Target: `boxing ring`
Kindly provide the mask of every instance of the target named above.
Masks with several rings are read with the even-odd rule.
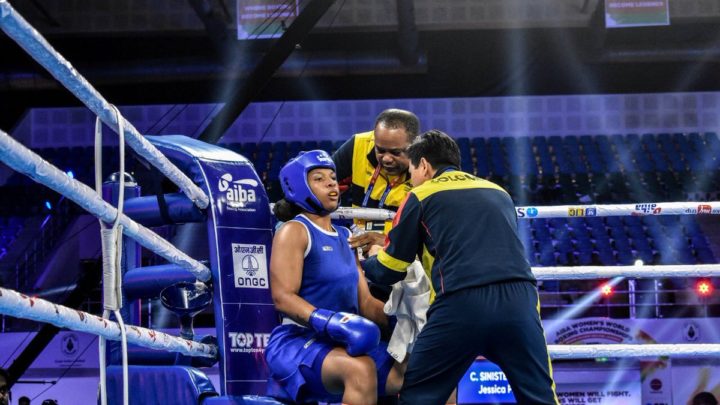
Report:
[[[274,403],[256,396],[265,393],[267,373],[262,350],[277,319],[270,294],[268,268],[272,236],[270,205],[262,184],[250,161],[236,153],[183,136],[143,136],[19,15],[6,0],[0,0],[0,27],[114,131],[120,134],[134,151],[153,165],[178,186],[184,195],[166,195],[163,202],[154,196],[142,196],[139,188],[124,184],[124,174],[118,182],[103,184],[96,180],[96,191],[73,179],[0,130],[0,160],[16,171],[64,195],[124,236],[125,249],[136,251],[135,260],[120,259],[117,249],[103,247],[105,310],[116,313],[116,321],[68,308],[0,287],[0,313],[96,335],[109,340],[119,340],[148,349],[179,353],[169,364],[149,371],[132,367],[123,343],[122,369],[114,368],[106,383],[101,366],[102,393],[113,391],[102,403],[119,403],[118,396],[127,403],[157,390],[165,375],[181,380],[189,378],[177,369],[192,373],[191,383],[197,390],[187,403],[219,404],[228,403]],[[719,344],[645,344],[549,345],[549,354],[554,359],[686,357],[715,357],[720,355]],[[720,265],[658,266],[615,266],[541,267],[532,269],[538,280],[600,279],[616,277],[645,278],[720,277]],[[143,224],[167,223],[169,217],[176,223],[205,223],[210,245],[209,261],[204,263],[185,254]],[[127,307],[135,305],[132,300],[153,298],[158,296],[185,321],[179,337],[137,326],[138,320]],[[635,204],[535,207],[517,207],[518,214],[534,209],[533,218],[570,217],[569,209],[581,209],[598,217],[636,215]],[[216,336],[197,338],[192,333],[191,317],[207,304],[211,295],[214,304]],[[342,219],[390,220],[395,213],[385,210],[340,208],[332,217]],[[676,202],[655,204],[662,209],[646,215],[686,215],[700,204],[720,206],[720,202]],[[165,259],[171,264],[144,268],[139,266],[136,242]],[[207,387],[207,377],[197,368],[211,365],[216,361],[220,364],[220,392]],[[202,303],[177,305],[177,295],[189,302],[196,298]],[[111,351],[110,360],[115,365],[122,363]],[[101,358],[106,359],[101,345]],[[108,239],[109,244],[121,242]]]

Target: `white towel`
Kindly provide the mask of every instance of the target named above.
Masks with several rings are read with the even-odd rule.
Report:
[[[390,296],[384,307],[384,312],[388,315],[393,315],[397,316],[397,322],[387,348],[388,353],[398,362],[402,362],[408,353],[410,353],[418,335],[426,322],[426,313],[429,307],[430,291],[430,283],[420,262],[415,260],[407,269],[407,274],[405,279],[393,285]]]

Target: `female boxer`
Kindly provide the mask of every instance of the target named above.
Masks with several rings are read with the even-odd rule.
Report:
[[[356,405],[376,403],[378,395],[396,394],[402,384],[402,366],[394,361],[386,351],[386,344],[379,342],[380,327],[387,327],[388,319],[383,310],[383,303],[372,297],[354,251],[349,247],[350,230],[331,224],[330,213],[337,209],[340,198],[334,163],[325,151],[315,150],[302,153],[288,162],[280,171],[280,181],[285,197],[275,205],[274,212],[279,220],[285,221],[274,237],[270,265],[272,297],[276,308],[283,316],[283,323],[273,330],[265,354],[270,371],[269,394],[283,400],[298,402],[340,402]]]

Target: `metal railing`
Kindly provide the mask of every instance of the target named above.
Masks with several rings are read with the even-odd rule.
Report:
[[[556,289],[540,288],[539,293],[543,318],[553,317],[573,310],[573,318],[588,316],[601,316],[626,319],[647,318],[716,317],[720,317],[720,295],[709,280],[711,291],[704,295],[700,294],[693,285],[679,286],[663,280],[645,280],[644,286],[639,285],[637,279],[626,279],[603,293],[602,288],[605,284],[600,281],[578,283],[574,286],[561,285]]]
[[[61,197],[52,213],[47,215],[34,237],[21,254],[15,267],[16,281],[16,291],[29,291],[39,275],[46,260],[57,244],[60,238],[67,227],[71,223],[77,218],[77,213],[73,204],[68,200]]]

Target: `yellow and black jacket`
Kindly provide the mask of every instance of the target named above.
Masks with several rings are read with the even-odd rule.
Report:
[[[508,193],[496,184],[458,170],[452,166],[438,171],[435,177],[410,191],[398,211],[384,248],[378,255],[367,260],[362,264],[368,279],[379,284],[389,285],[404,279],[407,267],[417,256],[421,257],[425,270],[430,272],[433,288],[437,296],[467,288],[514,280],[536,281],[524,254],[524,249],[517,233],[517,219],[514,205]]]
[[[364,198],[378,163],[374,151],[374,131],[354,135],[339,148],[333,156],[334,161],[337,169],[336,174],[340,182],[350,179],[350,186],[351,202],[353,207],[362,207]],[[386,197],[382,208],[396,211],[411,187],[408,174],[403,174],[399,184],[391,188]],[[365,207],[370,208],[378,208],[381,198],[390,183],[397,180],[381,174],[377,179]],[[372,230],[387,233],[392,225],[391,221],[383,222],[375,222],[356,220],[355,222],[367,230]]]

